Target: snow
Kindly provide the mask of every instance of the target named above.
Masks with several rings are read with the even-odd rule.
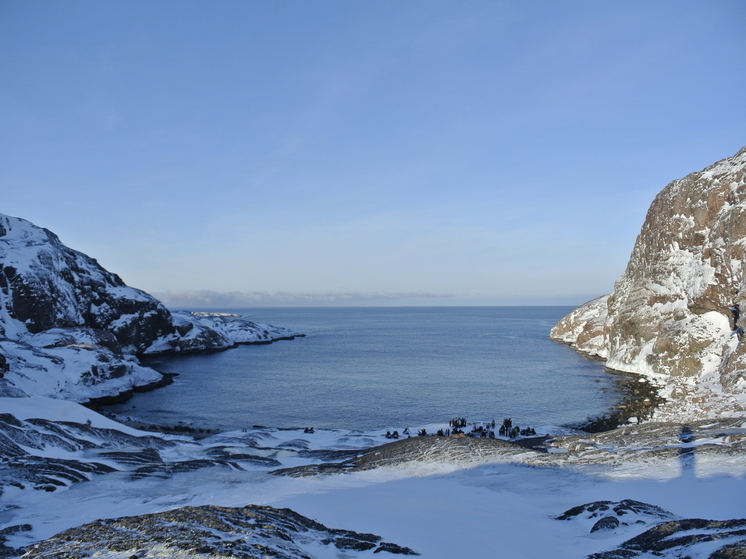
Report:
[[[427,557],[468,557],[575,558],[612,548],[633,535],[625,529],[609,534],[589,534],[590,526],[553,518],[573,506],[598,500],[618,500],[629,498],[657,504],[682,516],[690,516],[689,500],[699,502],[696,513],[710,512],[706,517],[743,515],[744,483],[731,480],[702,482],[697,479],[658,481],[651,474],[651,479],[602,481],[592,472],[576,472],[531,468],[514,465],[487,465],[471,469],[437,473],[421,478],[413,476],[402,479],[379,479],[361,487],[342,490],[327,489],[319,494],[302,494],[280,500],[274,506],[287,506],[328,525],[344,525],[350,529],[372,531],[391,541],[401,542]],[[734,484],[740,487],[731,493]]]
[[[146,385],[161,380],[162,375],[153,369],[141,366],[133,356],[119,356],[104,347],[91,345],[83,335],[79,343],[59,347],[41,348],[0,338],[0,347],[11,366],[11,370],[4,375],[3,383],[7,383],[29,395],[36,395],[82,402],[105,396],[113,396],[138,386]],[[54,339],[54,332],[48,332],[26,338],[41,343]]]
[[[0,398],[0,413],[10,413],[17,418],[23,420],[37,418],[53,421],[65,421],[85,424],[90,421],[94,427],[113,429],[136,436],[149,435],[151,434],[129,428],[122,424],[107,418],[92,410],[73,402],[57,399],[48,398],[41,396],[29,396],[20,398]]]
[[[746,457],[742,454],[697,454],[696,447],[723,443],[721,438],[704,438],[693,444],[674,442],[674,447],[694,448],[695,454],[687,459],[673,455],[644,460],[628,459],[615,464],[578,460],[546,462],[535,453],[498,454],[471,460],[447,459],[410,461],[352,473],[298,477],[269,475],[266,467],[245,465],[244,471],[208,468],[161,477],[134,479],[123,473],[106,474],[51,493],[7,487],[0,499],[0,529],[24,523],[32,524],[33,531],[18,533],[9,538],[10,545],[27,545],[71,527],[99,519],[158,512],[178,507],[209,504],[234,507],[254,504],[286,507],[331,527],[373,533],[430,558],[468,557],[477,559],[498,557],[574,559],[613,548],[653,525],[649,522],[590,534],[593,518],[555,519],[570,508],[595,501],[632,499],[661,507],[676,517],[723,520],[744,517],[746,493]],[[311,434],[302,431],[264,428],[218,434],[200,441],[171,437],[180,444],[162,452],[164,459],[184,459],[214,447],[232,447],[236,453],[270,454],[286,468],[314,461],[299,454],[293,448],[341,450],[365,448],[386,442],[383,431],[317,430]],[[74,403],[37,397],[0,399],[0,410],[22,419],[40,417],[118,429],[134,436],[151,435],[118,424]],[[315,557],[342,557],[338,551],[315,543],[306,548]],[[53,449],[27,449],[40,455],[53,455]],[[366,553],[345,552],[344,557],[364,557]],[[743,436],[744,428],[729,430]],[[435,430],[443,425],[422,426]]]

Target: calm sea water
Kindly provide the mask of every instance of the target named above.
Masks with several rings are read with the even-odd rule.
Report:
[[[612,375],[605,371],[602,363],[584,358],[565,345],[548,340],[549,330],[571,307],[412,307],[408,308],[303,308],[219,309],[240,313],[250,320],[288,327],[308,336],[267,345],[244,346],[220,353],[164,358],[153,361],[152,366],[165,372],[180,373],[172,385],[136,397],[110,409],[150,422],[172,425],[182,420],[187,425],[226,430],[253,426],[374,429],[414,427],[465,416],[470,422],[510,417],[521,426],[568,425],[602,413],[621,399]]]

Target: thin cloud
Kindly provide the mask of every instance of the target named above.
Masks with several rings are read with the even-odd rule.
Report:
[[[392,293],[340,293],[336,292],[312,293],[278,292],[274,293],[262,292],[221,292],[206,290],[196,290],[192,291],[171,291],[152,293],[168,307],[175,308],[217,308],[279,306],[330,306],[392,304],[434,302],[452,298],[453,294],[412,292]]]

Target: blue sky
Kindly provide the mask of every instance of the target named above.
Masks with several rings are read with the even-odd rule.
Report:
[[[651,200],[669,182],[735,153],[746,141],[746,3],[740,1],[372,1],[153,1],[72,2],[0,1],[0,211],[54,230],[67,245],[92,255],[129,284],[156,293],[195,293],[204,300],[272,304],[574,304],[610,291],[624,267]]]

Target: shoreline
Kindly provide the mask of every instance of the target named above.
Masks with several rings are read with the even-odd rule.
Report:
[[[578,422],[554,426],[561,429],[570,429],[589,434],[611,431],[620,427],[654,421],[655,410],[667,400],[659,396],[657,387],[642,375],[605,368],[605,372],[615,376],[616,389],[621,397],[619,402],[600,415],[592,416]],[[171,435],[188,435],[198,440],[213,435],[237,430],[242,428],[228,429],[213,428],[202,424],[187,424],[181,421],[172,424],[147,421],[126,415],[107,411],[108,406],[125,402],[131,400],[136,393],[152,391],[172,383],[174,378],[179,373],[165,373],[157,371],[169,379],[128,391],[128,397],[121,399],[115,397],[101,398],[96,401],[82,404],[94,411],[126,426],[146,431]],[[248,425],[244,428],[265,428],[281,430],[303,430],[306,426],[284,426]],[[383,431],[390,427],[359,429],[353,427],[323,428],[321,430],[336,430]],[[429,420],[422,425],[441,424]],[[468,424],[473,426],[482,422],[476,421]]]
[[[623,397],[621,402],[610,408],[606,413],[599,416],[589,418],[573,427],[588,433],[595,433],[609,431],[625,425],[654,421],[655,411],[667,400],[659,395],[659,387],[650,382],[645,376],[635,373],[619,371],[606,367],[605,371],[614,376],[620,393]]]
[[[152,369],[161,375],[160,379],[144,385],[135,385],[114,395],[91,398],[84,402],[78,402],[84,406],[99,412],[101,407],[123,403],[132,399],[136,393],[148,392],[172,384],[179,373],[171,373],[158,370],[149,363],[164,357],[174,357],[204,354],[217,353],[234,349],[240,346],[253,345],[268,345],[280,341],[291,341],[296,338],[307,337],[303,333],[289,336],[276,337],[270,340],[235,342],[231,346],[207,349],[196,349],[177,352],[170,351],[135,355],[140,365]]]
[[[589,434],[596,434],[612,431],[620,427],[642,423],[654,422],[654,411],[666,400],[658,396],[658,388],[640,375],[605,369],[617,377],[618,389],[623,397],[620,402],[601,415],[592,417],[577,423],[555,426],[561,429],[570,429]],[[198,440],[214,435],[237,430],[233,429],[222,430],[201,425],[190,425],[179,422],[175,424],[157,423],[106,411],[107,404],[85,406],[125,426],[145,431],[170,435],[186,435]],[[512,439],[497,437],[501,440],[509,440],[527,448],[536,448],[526,441],[537,439],[545,440],[552,435],[537,433],[537,436],[520,436]],[[304,430],[305,427],[250,425],[245,429],[274,429],[281,431]],[[385,427],[377,429],[365,429],[360,432],[369,432],[385,431]],[[331,431],[350,428],[320,429]],[[476,421],[467,425],[476,425],[482,422]],[[470,438],[481,438],[467,434]],[[635,424],[629,421],[636,418]],[[425,436],[438,436],[431,433]],[[153,387],[148,390],[154,390],[159,387]]]

